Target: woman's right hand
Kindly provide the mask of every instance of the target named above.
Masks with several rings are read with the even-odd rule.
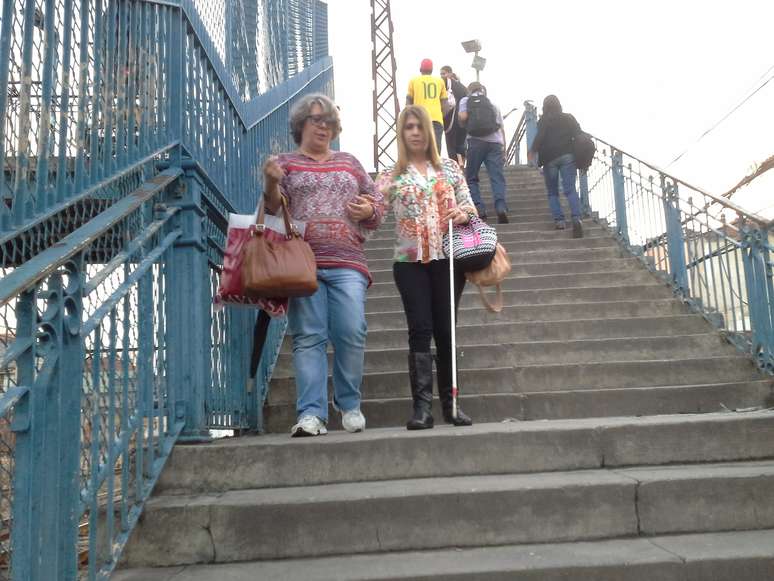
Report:
[[[278,184],[285,177],[286,173],[285,171],[279,163],[277,156],[271,156],[266,161],[263,169],[266,185],[267,187],[272,187]]]

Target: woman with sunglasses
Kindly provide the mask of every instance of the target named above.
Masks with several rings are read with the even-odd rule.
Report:
[[[452,371],[449,263],[443,251],[442,241],[450,219],[456,224],[466,224],[476,212],[463,174],[455,161],[438,157],[431,120],[424,107],[408,106],[399,115],[397,126],[398,160],[394,167],[381,174],[377,181],[377,190],[383,192],[396,217],[396,243],[393,268],[393,275],[403,303],[409,331],[409,377],[413,402],[413,415],[407,424],[409,430],[433,428],[432,403],[433,379],[430,347],[431,339],[435,341],[438,391],[445,422],[459,426],[472,425],[472,420],[458,408],[456,418],[452,412]],[[464,286],[464,274],[456,269],[454,284],[456,309]]]
[[[363,246],[365,241],[381,223],[383,216],[383,198],[357,159],[352,154],[331,150],[331,142],[337,138],[341,130],[338,108],[326,95],[312,94],[301,98],[291,111],[290,126],[298,150],[269,158],[264,167],[265,205],[271,211],[279,210],[282,195],[288,199],[291,217],[306,222],[305,237],[314,252],[317,265],[318,289],[314,296],[290,298],[288,313],[288,332],[292,337],[297,400],[297,423],[290,429],[293,437],[327,434],[328,410],[328,369],[327,346],[329,341],[334,348],[333,370],[334,406],[342,415],[342,425],[349,433],[365,430],[365,419],[360,409],[366,329],[365,308],[366,290],[371,281]]]

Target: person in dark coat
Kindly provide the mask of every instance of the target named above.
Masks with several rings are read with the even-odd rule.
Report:
[[[461,126],[458,119],[459,105],[463,97],[467,96],[467,89],[460,81],[450,66],[446,65],[441,68],[441,77],[447,84],[447,91],[450,90],[454,97],[456,103],[454,108],[450,109],[444,116],[444,126],[446,138],[448,157],[456,161],[461,167],[465,167],[466,141],[467,134],[465,128]]]
[[[542,168],[548,195],[549,204],[557,229],[565,229],[565,218],[559,199],[559,177],[561,177],[564,192],[570,206],[573,232],[573,237],[580,239],[583,235],[580,202],[576,187],[577,168],[573,152],[573,139],[582,132],[579,124],[572,114],[563,112],[559,99],[554,95],[548,95],[543,102],[543,113],[537,125],[537,134],[528,154],[530,161],[533,162],[537,154],[538,163]]]

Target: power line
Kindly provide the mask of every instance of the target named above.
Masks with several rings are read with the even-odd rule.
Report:
[[[774,79],[774,75],[769,77],[749,94],[738,104],[697,138],[696,141],[691,144],[669,163],[666,167],[667,169],[679,160],[694,146],[713,131],[734,113],[749,101],[753,96],[759,92],[770,82]],[[774,68],[774,64],[764,73],[759,77],[756,83],[769,74]]]

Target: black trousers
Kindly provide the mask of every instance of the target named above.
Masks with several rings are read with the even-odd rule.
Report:
[[[442,368],[441,361],[451,366],[451,331],[449,273],[449,260],[432,260],[425,264],[418,262],[396,262],[393,266],[394,278],[402,299],[409,332],[409,347],[412,352],[430,352],[431,337],[434,339],[439,362],[438,369]],[[464,273],[455,269],[455,312],[465,283]]]
[[[444,128],[442,123],[435,121],[432,122],[433,126],[434,134],[438,153],[441,154],[442,144],[442,139],[444,132]]]

